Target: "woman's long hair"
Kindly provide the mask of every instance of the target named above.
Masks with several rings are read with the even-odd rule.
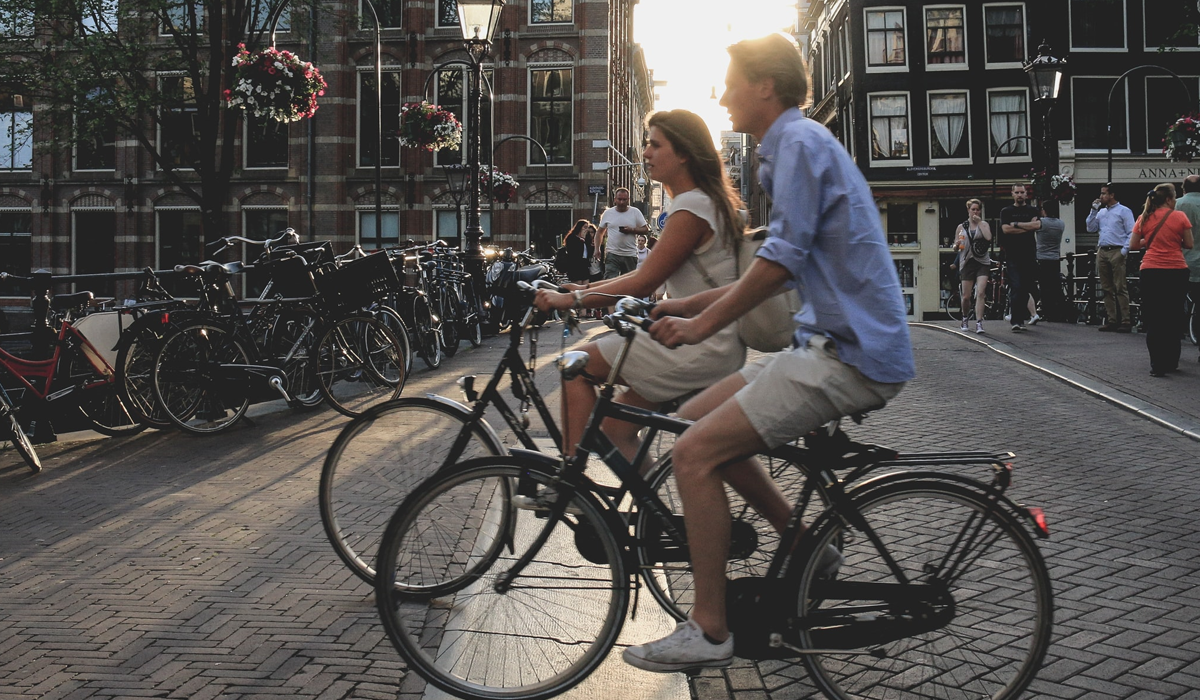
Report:
[[[686,168],[697,187],[711,199],[715,206],[721,231],[713,231],[728,246],[733,246],[745,229],[738,211],[745,208],[743,202],[726,174],[722,161],[713,144],[709,128],[699,116],[689,111],[677,110],[654,112],[647,120],[647,128],[656,127],[669,142],[677,155],[686,160]]]
[[[583,219],[579,219],[563,238],[563,245],[565,245],[567,240],[571,237],[576,235],[580,235],[580,238],[586,241],[586,236],[582,235],[590,224],[589,220]]]
[[[1156,186],[1147,193],[1145,204],[1140,219],[1143,227],[1146,227],[1146,222],[1151,214],[1159,208],[1165,206],[1167,198],[1175,197],[1175,186],[1171,183],[1164,183]]]

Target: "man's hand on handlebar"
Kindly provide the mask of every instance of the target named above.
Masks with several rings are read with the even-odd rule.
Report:
[[[657,302],[650,314],[651,318],[656,320],[668,316],[672,317],[689,318],[694,316],[704,309],[692,309],[689,303],[690,297],[667,299]]]
[[[573,308],[575,304],[575,299],[573,294],[567,293],[566,294],[542,289],[537,292],[534,299],[534,303],[538,309],[544,312],[549,312],[555,310],[565,311]]]

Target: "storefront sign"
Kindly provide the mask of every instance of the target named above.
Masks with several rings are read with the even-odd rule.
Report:
[[[1155,167],[1140,168],[1138,171],[1137,179],[1142,180],[1150,180],[1158,182],[1167,181],[1181,180],[1191,175],[1200,175],[1200,165]]]

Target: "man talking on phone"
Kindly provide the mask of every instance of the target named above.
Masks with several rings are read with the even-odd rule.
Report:
[[[630,191],[625,188],[618,188],[614,193],[614,206],[605,210],[600,219],[598,236],[595,248],[597,260],[600,258],[602,248],[607,240],[604,279],[611,279],[636,270],[638,260],[636,238],[638,234],[645,234],[649,232],[649,227],[641,211],[630,206]]]

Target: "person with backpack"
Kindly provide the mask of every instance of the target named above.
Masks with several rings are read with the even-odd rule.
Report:
[[[593,246],[587,235],[592,224],[585,219],[579,219],[564,238],[563,245],[556,250],[554,263],[555,267],[573,283],[587,283],[589,278],[589,267],[593,252]]]
[[[962,319],[960,329],[963,333],[969,330],[969,312],[973,294],[975,299],[975,333],[980,334],[985,332],[982,322],[985,308],[986,293],[992,261],[989,254],[993,236],[989,225],[982,217],[982,202],[978,199],[969,199],[966,204],[969,218],[957,227],[955,235],[955,247],[959,252],[959,277],[961,284]]]

